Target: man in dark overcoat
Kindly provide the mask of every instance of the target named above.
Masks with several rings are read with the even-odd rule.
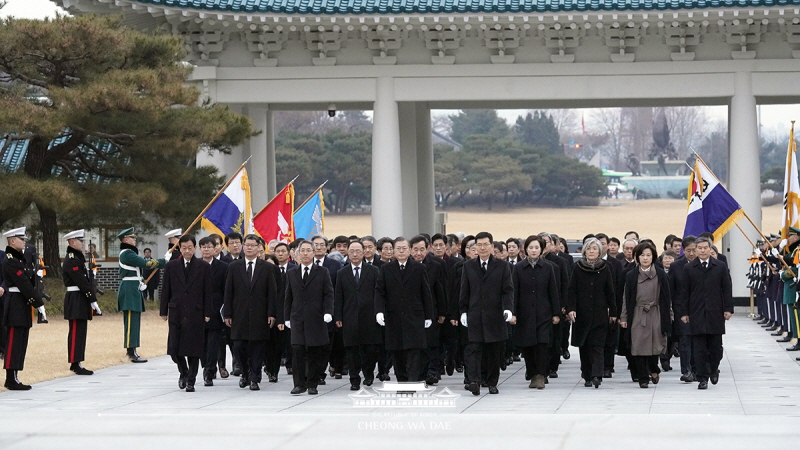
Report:
[[[195,256],[196,241],[193,235],[182,235],[179,239],[179,247],[181,258],[173,259],[165,266],[161,295],[160,315],[169,325],[167,352],[177,365],[179,372],[179,388],[193,393],[200,360],[204,356],[205,338],[205,324],[210,321],[211,316],[218,313],[214,312],[211,265]]]
[[[550,234],[546,233],[540,233],[539,236],[544,242],[544,246],[542,250],[542,258],[551,263],[553,267],[556,286],[558,292],[559,314],[559,320],[557,324],[552,325],[554,339],[552,339],[549,348],[549,354],[548,361],[549,371],[548,376],[551,378],[557,378],[562,356],[569,357],[568,344],[564,346],[563,334],[569,335],[569,323],[566,319],[565,314],[566,299],[568,288],[571,269],[566,259],[558,256],[557,244]]]
[[[510,265],[492,256],[492,235],[486,231],[476,234],[475,246],[477,246],[478,258],[467,261],[463,267],[459,297],[459,310],[461,314],[461,322],[467,327],[469,343],[465,350],[465,356],[470,384],[466,387],[475,395],[479,395],[483,354],[486,354],[486,382],[490,394],[498,394],[497,384],[504,351],[505,342],[508,338],[507,322],[511,321],[513,314],[513,288]]]
[[[692,345],[693,363],[699,389],[707,389],[709,380],[716,385],[719,378],[719,365],[722,358],[722,336],[725,332],[725,321],[729,320],[733,313],[732,284],[730,275],[725,264],[711,257],[711,239],[701,237],[696,240],[697,258],[684,267],[682,292],[673,306],[675,315],[684,323],[689,324]]]
[[[338,272],[334,298],[334,317],[337,327],[341,328],[344,346],[346,350],[351,390],[359,391],[361,381],[360,372],[364,373],[364,385],[371,386],[374,380],[374,371],[382,349],[383,339],[380,325],[375,321],[375,286],[381,270],[376,266],[364,262],[364,245],[359,241],[353,241],[348,244],[348,263]]]
[[[244,239],[244,258],[235,260],[229,264],[224,297],[224,320],[227,326],[231,328],[231,338],[234,342],[234,351],[237,355],[242,371],[239,383],[240,389],[249,386],[251,390],[260,390],[261,369],[270,333],[270,328],[274,326],[277,315],[278,282],[275,278],[275,272],[270,268],[268,263],[258,257],[259,252],[263,249],[258,236],[249,233]]]
[[[284,304],[284,314],[285,326],[289,327],[293,354],[293,369],[294,387],[290,394],[297,395],[307,392],[311,395],[316,395],[319,382],[319,374],[323,371],[328,353],[330,341],[327,324],[333,321],[334,305],[334,292],[328,270],[313,263],[314,248],[310,241],[302,241],[297,249],[299,265],[289,270],[287,274]]]
[[[426,347],[422,353],[420,380],[424,379],[429,386],[438,383],[441,371],[440,354],[440,328],[446,316],[447,301],[445,288],[446,278],[446,272],[444,266],[444,261],[440,261],[428,252],[429,247],[426,236],[418,235],[409,241],[412,257],[415,261],[424,264],[434,303],[434,315],[435,319],[426,330]]]
[[[425,329],[431,326],[434,318],[434,305],[430,287],[424,265],[411,259],[409,241],[403,237],[398,237],[394,243],[394,260],[381,266],[381,272],[376,285],[375,309],[377,322],[385,328],[385,346],[387,351],[391,352],[394,359],[395,374],[398,381],[418,381],[421,373],[421,352],[427,345]]]
[[[212,313],[209,321],[205,323],[205,346],[204,355],[202,361],[204,386],[213,386],[213,380],[216,376],[219,359],[219,351],[226,352],[225,346],[220,346],[223,330],[227,328],[224,323],[220,312],[224,304],[224,296],[228,265],[229,264],[216,257],[218,244],[214,236],[207,236],[199,240],[202,260],[211,266]],[[219,366],[224,369],[224,364]]]

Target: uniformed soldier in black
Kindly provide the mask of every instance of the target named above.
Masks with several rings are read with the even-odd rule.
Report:
[[[95,291],[90,278],[83,252],[84,242],[84,229],[67,233],[64,237],[68,243],[67,253],[62,265],[62,276],[66,289],[64,301],[64,318],[69,321],[69,330],[67,342],[68,358],[70,365],[70,370],[79,375],[92,375],[93,371],[85,369],[81,364],[85,357],[88,320],[92,320],[95,311],[98,315],[102,314],[98,305]]]
[[[7,260],[3,266],[3,272],[8,290],[5,300],[3,324],[7,327],[7,347],[3,366],[6,371],[6,380],[4,386],[10,390],[29,390],[32,386],[23,384],[18,380],[18,372],[24,369],[24,362],[27,350],[29,333],[33,320],[34,309],[38,310],[46,321],[46,315],[41,294],[35,289],[36,277],[34,266],[27,262],[23,255],[27,238],[25,234],[25,226],[4,233],[3,237],[7,238],[8,242],[6,253]]]

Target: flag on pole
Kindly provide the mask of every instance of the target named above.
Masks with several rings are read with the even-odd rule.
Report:
[[[294,201],[294,190],[293,183],[289,183],[286,187],[275,196],[253,219],[253,224],[256,231],[260,236],[268,242],[274,239],[288,243],[295,239],[295,235],[293,219]]]
[[[744,216],[744,212],[739,204],[722,185],[703,161],[698,157],[690,180],[688,193],[689,203],[685,225],[684,236],[692,235],[697,236],[704,232],[710,232],[714,234],[714,240],[718,241]]]
[[[306,202],[297,209],[294,214],[294,221],[296,234],[297,238],[310,239],[315,235],[324,234],[324,199],[322,189],[318,188],[306,201]]]
[[[798,182],[798,174],[796,154],[796,144],[794,136],[794,124],[793,122],[790,134],[785,174],[784,193],[784,200],[783,204],[784,210],[783,223],[781,231],[782,239],[787,239],[789,227],[800,228],[800,182]]]
[[[224,236],[232,232],[237,232],[245,235],[252,232],[251,190],[246,170],[243,166],[234,176],[226,188],[207,209],[203,215],[201,224],[202,228],[210,232]]]

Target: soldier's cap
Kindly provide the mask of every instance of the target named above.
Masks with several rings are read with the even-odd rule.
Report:
[[[8,238],[16,237],[18,238],[27,240],[28,238],[26,235],[26,227],[21,227],[19,228],[13,229],[3,233],[3,237]]]
[[[766,241],[762,240],[757,240],[756,243],[757,246],[765,245],[766,243]]]
[[[64,239],[67,240],[73,239],[84,240],[85,232],[84,234],[84,229],[82,229],[78,230],[72,231],[64,235]]]
[[[800,229],[793,227],[788,227],[788,235],[800,235]]]
[[[178,228],[180,229],[175,229],[168,231],[165,235],[165,237],[170,238],[176,237],[177,238],[181,237],[182,233],[182,229]]]
[[[778,240],[780,239],[780,235],[772,234],[766,237],[771,241]]]
[[[134,227],[130,227],[120,232],[117,236],[120,240],[122,240],[128,237],[136,237],[135,230],[134,232]]]

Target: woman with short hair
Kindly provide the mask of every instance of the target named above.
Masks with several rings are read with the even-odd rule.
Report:
[[[641,388],[649,388],[649,382],[658,383],[660,370],[658,366],[659,356],[666,347],[666,332],[671,329],[672,316],[669,285],[666,272],[661,268],[652,263],[657,259],[657,248],[650,242],[643,242],[636,246],[633,253],[636,267],[628,272],[626,276],[623,305],[620,315],[620,324],[630,347],[633,360],[632,375],[639,383]]]
[[[604,367],[604,347],[608,325],[616,320],[616,306],[614,284],[614,276],[610,268],[602,258],[602,247],[598,239],[590,237],[585,240],[581,251],[582,257],[574,264],[568,288],[567,305],[568,321],[573,322],[572,345],[579,347],[581,366],[581,376],[585,381],[584,386],[598,388],[602,382]]]

